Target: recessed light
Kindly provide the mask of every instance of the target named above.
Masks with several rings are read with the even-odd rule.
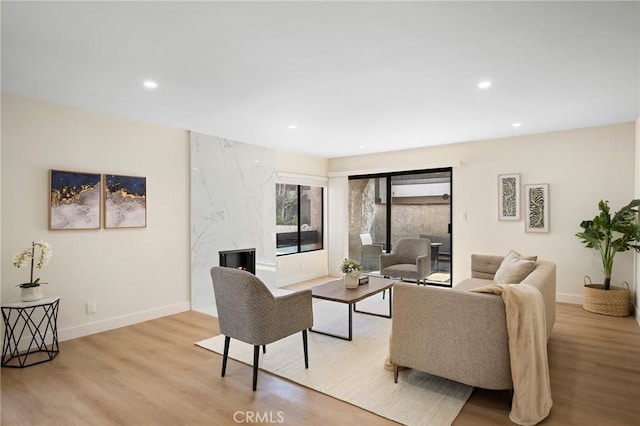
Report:
[[[515,127],[516,128],[521,126],[521,123],[519,122],[514,122],[513,124],[512,122],[512,127]]]
[[[158,85],[155,81],[147,80],[148,81],[144,81],[143,86],[146,88],[150,89],[154,89],[158,87]]]
[[[364,145],[360,145],[359,148],[362,149],[366,148],[366,146]]]
[[[288,128],[291,129],[296,129],[297,127],[297,125],[289,125]]]
[[[492,83],[489,81],[483,81],[478,84],[478,88],[483,89],[485,89],[491,87]]]

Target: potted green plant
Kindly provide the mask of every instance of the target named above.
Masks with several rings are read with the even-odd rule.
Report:
[[[362,267],[361,264],[354,260],[345,258],[341,266],[341,270],[343,273],[344,284],[346,288],[357,288],[359,284],[359,280],[360,272]]]
[[[580,226],[583,230],[575,234],[587,247],[597,250],[601,257],[604,275],[604,284],[593,284],[585,282],[585,297],[583,308],[589,311],[606,315],[625,316],[629,314],[630,307],[629,300],[629,290],[622,287],[611,286],[611,277],[614,258],[617,253],[632,250],[640,253],[640,226],[637,222],[638,206],[640,206],[640,199],[634,199],[612,215],[607,201],[601,200],[598,205],[600,213],[591,220],[581,221]]]
[[[31,247],[15,255],[12,259],[12,263],[17,269],[30,263],[30,278],[29,282],[24,283],[17,285],[21,290],[21,300],[26,301],[32,301],[39,300],[43,295],[40,285],[45,283],[40,282],[40,278],[34,279],[34,268],[40,269],[47,264],[52,255],[52,250],[50,245],[43,241],[33,242]],[[39,249],[40,254],[36,263],[36,256],[36,249]]]

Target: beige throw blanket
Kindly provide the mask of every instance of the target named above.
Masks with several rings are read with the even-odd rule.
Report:
[[[514,392],[511,412],[509,417],[512,422],[521,425],[535,425],[548,416],[552,405],[547,352],[546,327],[546,320],[542,295],[536,288],[528,285],[508,284],[492,284],[471,290],[475,292],[496,294],[501,295],[505,305],[507,329],[509,339],[510,363]]]

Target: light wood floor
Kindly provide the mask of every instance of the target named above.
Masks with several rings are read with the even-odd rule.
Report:
[[[259,376],[257,392],[251,392],[251,367],[230,360],[225,378],[220,378],[221,356],[196,346],[192,343],[219,333],[216,318],[192,311],[61,343],[59,356],[52,362],[21,369],[3,368],[1,372],[1,425],[218,425],[235,424],[234,420],[247,422],[246,412],[259,413],[264,421],[292,425],[390,425],[395,423],[340,401],[263,372]],[[633,317],[617,318],[589,314],[576,305],[557,304],[558,317],[549,346],[551,380],[554,405],[550,416],[542,425],[640,425],[640,329]],[[507,392],[476,390],[454,423],[458,425],[514,425],[508,420],[509,397]]]

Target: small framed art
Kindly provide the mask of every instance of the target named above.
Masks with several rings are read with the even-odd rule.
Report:
[[[54,170],[50,170],[49,226],[50,230],[76,229],[100,229],[100,202],[101,174]]]
[[[108,174],[104,176],[105,184],[105,188],[104,192],[105,196],[104,204],[105,214],[105,228],[125,228],[146,227],[146,177],[141,177],[125,176]]]
[[[520,220],[520,174],[503,174],[498,176],[499,206],[499,220]]]
[[[525,185],[525,202],[526,209],[525,228],[526,232],[550,232],[549,221],[549,184],[531,184],[529,185]]]

